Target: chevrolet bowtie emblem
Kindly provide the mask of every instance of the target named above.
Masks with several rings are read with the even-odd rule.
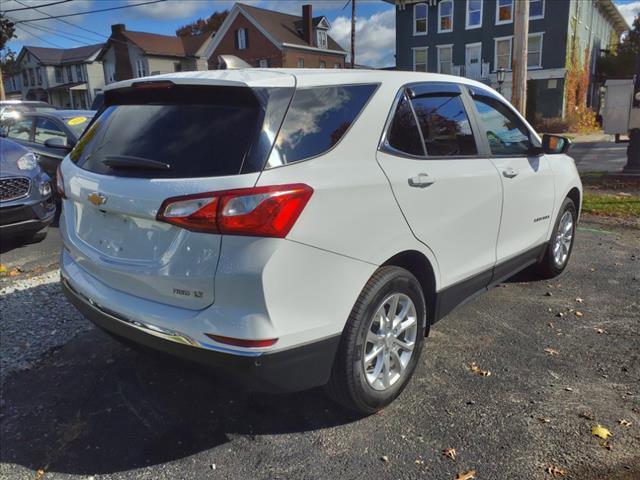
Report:
[[[98,206],[102,205],[106,203],[107,199],[105,196],[95,192],[90,194],[87,197],[90,202],[96,206]]]

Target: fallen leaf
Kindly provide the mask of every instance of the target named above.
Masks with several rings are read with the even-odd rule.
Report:
[[[580,297],[578,297],[574,300],[578,303],[583,303],[584,300]]]
[[[483,370],[475,363],[477,362],[473,362],[469,364],[468,363],[468,367],[472,372],[481,376],[490,376],[492,373],[488,370]]]
[[[584,316],[584,314],[580,311],[575,311],[575,313],[574,313],[576,317],[580,318]]]
[[[547,417],[538,417],[538,420],[543,423],[550,423],[551,421],[551,419]]]
[[[581,412],[579,415],[579,417],[584,418],[591,421],[595,420],[595,416],[593,413],[589,412]]]
[[[553,465],[549,465],[545,470],[545,472],[555,477],[561,476],[565,476],[567,472],[563,469]]]
[[[606,331],[601,328],[595,328],[595,331],[599,334],[604,334],[605,332]]]
[[[590,268],[591,273],[592,272],[595,272],[597,270],[594,268]]]
[[[621,426],[628,427],[632,425],[632,422],[630,422],[624,419],[621,419],[617,421]]]
[[[5,265],[4,264],[0,264],[0,274],[5,274],[7,271],[7,269]]]
[[[45,473],[46,472],[42,469],[38,469],[36,473],[36,479],[40,479],[44,477]]]
[[[424,460],[420,459],[416,459],[415,462],[415,464],[420,465],[424,465]]]
[[[601,443],[601,445],[602,447],[608,450],[612,450],[612,445],[609,441],[605,441]]]
[[[454,461],[456,460],[456,457],[457,453],[455,448],[447,448],[443,450],[442,453],[444,456],[449,458]]]
[[[389,461],[389,460],[388,456],[384,455],[380,457],[380,460],[384,462],[384,463],[388,463]]]
[[[612,435],[610,431],[605,427],[599,424],[596,425],[591,428],[591,434],[599,437],[606,440],[608,437]]]
[[[545,348],[544,351],[547,355],[552,356],[558,356],[559,354],[560,353],[556,350],[551,348]]]
[[[547,291],[545,294],[545,296],[551,297],[552,296],[552,292]]]
[[[23,272],[23,270],[19,267],[17,267],[9,271],[8,275],[11,276],[16,276]]]
[[[555,315],[560,318],[564,317],[564,313],[560,312],[559,312]]]
[[[474,470],[470,470],[464,473],[459,473],[455,478],[455,480],[465,480],[476,479],[476,475],[475,477],[476,471]]]
[[[565,387],[565,390],[571,392],[573,391],[573,388],[569,387]]]

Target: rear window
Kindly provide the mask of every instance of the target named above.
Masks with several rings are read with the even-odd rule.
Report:
[[[352,85],[304,88],[296,90],[277,138],[266,168],[284,165],[314,157],[325,153],[339,142],[364,108],[377,86],[372,84]]]
[[[258,101],[249,89],[229,87],[195,88],[186,92],[178,86],[171,92],[154,95],[148,91],[113,93],[111,99],[107,98],[106,107],[98,118],[85,133],[71,154],[71,159],[84,169],[102,174],[155,178],[178,178],[211,177],[240,174],[243,162],[261,126],[262,111]],[[169,167],[161,169],[135,165],[149,165],[148,160]],[[114,158],[119,166],[114,167]]]

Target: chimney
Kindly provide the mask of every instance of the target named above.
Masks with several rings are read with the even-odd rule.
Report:
[[[110,39],[113,50],[114,48],[115,62],[115,77],[116,81],[119,81],[133,78],[133,67],[131,63],[128,46],[128,41],[124,33],[126,32],[126,28],[124,24],[112,24],[111,29],[112,33]]]
[[[303,34],[303,40],[311,46],[315,46],[315,42],[313,38],[313,26],[312,5],[308,4],[302,6],[302,22],[303,26],[302,30]]]

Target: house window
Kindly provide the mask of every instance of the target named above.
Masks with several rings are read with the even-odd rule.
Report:
[[[110,63],[106,63],[108,64],[105,64],[105,70],[106,82],[107,84],[112,83],[115,81],[115,72],[114,65]]]
[[[423,3],[419,3],[414,5],[414,35],[427,35],[427,22],[428,10],[427,5]]]
[[[545,0],[530,0],[529,7],[529,19],[537,19],[544,18],[544,4]]]
[[[174,72],[182,72],[182,66],[181,62],[173,62]]]
[[[146,67],[145,64],[144,59],[138,59],[136,62],[136,69],[137,77],[143,77],[147,75]]]
[[[335,63],[334,65],[334,69],[339,69],[341,68],[341,64],[339,63]]]
[[[69,83],[73,82],[72,70],[71,66],[67,66],[66,68],[67,82]]]
[[[300,68],[304,68],[304,59],[298,59],[297,63],[297,67]]]
[[[247,48],[247,29],[243,28],[237,30],[237,36],[236,41],[238,50],[243,50]]]
[[[502,68],[507,70],[511,70],[512,37],[507,37],[505,38],[495,39],[495,59],[494,66],[495,70]]]
[[[326,68],[326,62],[324,61],[320,61],[319,64],[319,68]]]
[[[438,73],[447,74],[452,74],[452,45],[437,46],[438,62]]]
[[[56,83],[63,83],[63,72],[62,67],[55,67],[55,77]]]
[[[453,0],[442,0],[438,5],[438,33],[451,32],[453,29]]]
[[[466,19],[466,29],[470,29],[477,28],[481,27],[482,23],[483,4],[483,0],[467,0]]]
[[[85,80],[83,78],[83,72],[82,65],[76,65],[75,70],[76,68],[76,73],[77,81],[81,82],[81,81]]]
[[[413,48],[413,70],[416,71],[427,72],[427,48]]]
[[[267,68],[269,67],[269,63],[268,59],[260,59],[259,62],[259,67],[262,68]]]
[[[28,84],[28,72],[26,69],[22,71],[22,81],[23,85],[27,86]]]
[[[35,80],[34,70],[33,69],[29,69],[29,77],[31,87],[36,85]]]
[[[42,85],[42,75],[41,68],[39,67],[36,68],[36,73],[37,81],[38,85]]]
[[[500,24],[511,23],[513,20],[513,0],[496,0],[497,4],[496,9],[496,24]]]
[[[536,34],[532,34],[528,36],[528,52],[527,67],[532,68],[537,68],[542,67],[542,49],[543,33],[538,33]]]
[[[328,47],[328,43],[327,32],[323,30],[318,29],[317,32],[317,46],[320,48],[326,48]]]

